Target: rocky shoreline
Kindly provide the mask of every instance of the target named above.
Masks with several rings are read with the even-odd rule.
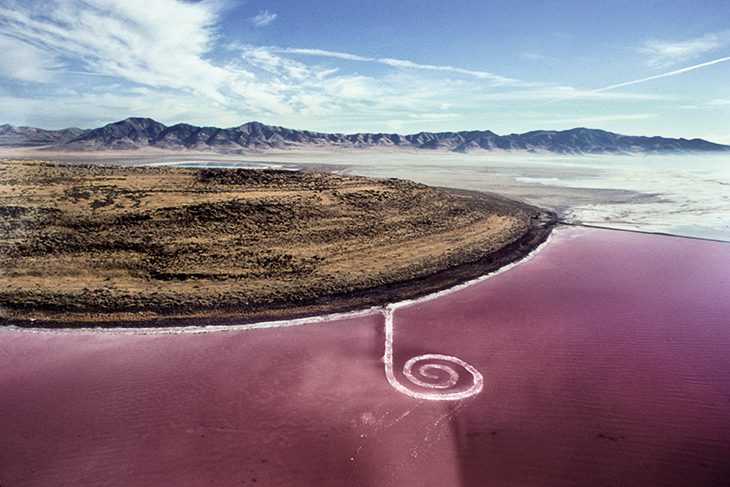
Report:
[[[359,309],[429,294],[487,273],[516,260],[544,241],[555,223],[553,214],[494,195],[438,189],[407,181],[279,171],[129,167],[61,164],[18,161],[0,163],[0,220],[3,238],[0,242],[0,321],[6,325],[41,327],[147,327],[256,322]]]

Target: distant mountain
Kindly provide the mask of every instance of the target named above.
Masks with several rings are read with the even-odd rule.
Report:
[[[60,130],[52,131],[27,127],[16,127],[6,124],[0,127],[0,146],[37,146],[58,145],[63,144],[75,139],[87,131],[76,128],[71,128]]]
[[[296,130],[250,122],[234,128],[199,127],[187,124],[179,124],[168,127],[149,118],[130,118],[95,129],[85,130],[74,128],[52,131],[26,127],[0,126],[0,146],[39,147],[56,150],[81,151],[126,150],[147,147],[176,150],[198,150],[225,153],[248,153],[276,149],[288,149],[300,147],[339,147],[364,148],[377,146],[462,152],[485,150],[497,150],[543,152],[562,154],[593,154],[676,153],[701,151],[723,152],[730,151],[730,146],[717,144],[700,139],[676,139],[659,137],[627,136],[594,129],[579,128],[563,131],[539,131],[501,136],[489,131],[471,131],[434,133],[426,132],[411,135],[362,133],[346,135]]]

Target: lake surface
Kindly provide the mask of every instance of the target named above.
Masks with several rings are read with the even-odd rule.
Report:
[[[0,486],[65,485],[160,485],[475,486],[695,485],[728,486],[730,474],[730,243],[582,228],[562,228],[531,258],[488,278],[436,297],[354,315],[281,323],[277,326],[144,334],[136,332],[32,332],[0,328]],[[437,368],[425,370],[421,386],[413,385],[402,371],[409,359],[421,355],[438,355]],[[451,381],[460,398],[441,400],[452,391],[432,386],[450,380],[447,368],[452,361],[461,376]],[[469,368],[483,380],[478,388]],[[388,381],[389,364],[397,386]]]

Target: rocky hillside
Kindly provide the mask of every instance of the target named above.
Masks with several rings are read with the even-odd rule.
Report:
[[[18,146],[44,147],[60,150],[123,150],[147,147],[175,150],[198,150],[225,153],[247,153],[275,149],[288,149],[300,147],[331,147],[360,148],[388,146],[398,148],[439,150],[461,152],[484,150],[498,150],[544,152],[563,154],[590,154],[675,153],[705,151],[719,152],[730,151],[730,146],[717,144],[700,139],[676,139],[660,137],[628,136],[594,129],[580,128],[563,131],[534,131],[522,134],[498,135],[490,131],[471,131],[435,133],[425,132],[409,135],[377,133],[332,134],[290,129],[253,122],[231,128],[199,127],[187,124],[179,124],[168,127],[149,118],[130,118],[100,128],[85,130],[74,128],[52,131],[26,127],[0,126],[0,146]]]

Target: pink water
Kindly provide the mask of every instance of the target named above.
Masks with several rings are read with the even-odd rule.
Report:
[[[440,486],[729,485],[730,474],[730,244],[598,230],[565,229],[530,260],[486,280],[445,296],[397,308],[394,313],[394,363],[398,372],[408,358],[425,353],[452,355],[474,366],[485,378],[482,392],[468,399],[441,402],[415,399],[396,391],[386,380],[383,367],[384,319],[380,313],[296,326],[190,334],[27,333],[5,328],[0,333],[0,486],[107,485],[195,485]]]

